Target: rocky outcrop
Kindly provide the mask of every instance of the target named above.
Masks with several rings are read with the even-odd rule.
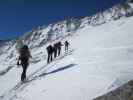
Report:
[[[130,81],[122,86],[104,95],[96,98],[93,100],[133,100],[133,80],[131,81]]]

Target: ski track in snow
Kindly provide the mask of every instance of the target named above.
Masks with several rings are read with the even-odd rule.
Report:
[[[5,93],[6,95],[7,96],[8,95],[12,96],[9,98],[12,100],[16,98],[17,99],[18,99],[17,94],[18,93],[21,91],[23,91],[23,89],[27,87],[27,86],[31,84],[31,82],[37,80],[42,77],[46,77],[44,76],[48,75],[61,71],[74,66],[77,64],[70,64],[66,66],[62,67],[59,67],[59,68],[49,72],[49,68],[50,70],[53,66],[54,68],[54,65],[60,62],[60,60],[67,56],[72,55],[72,52],[75,50],[70,50],[64,54],[63,55],[58,57],[54,59],[53,60],[50,64],[47,64],[37,70],[31,74],[26,78],[29,79],[25,82],[24,83],[20,82],[15,85],[15,86],[6,93],[5,92],[4,95],[0,96],[0,98],[4,98],[5,96]],[[20,100],[23,98],[19,98]]]

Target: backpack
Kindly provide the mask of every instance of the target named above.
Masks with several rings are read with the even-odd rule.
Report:
[[[29,58],[31,55],[29,49],[27,45],[24,45],[20,50],[20,59],[29,59]]]

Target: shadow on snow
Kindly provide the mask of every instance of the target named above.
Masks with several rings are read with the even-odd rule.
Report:
[[[11,70],[14,66],[9,66],[9,67],[2,71],[0,71],[0,76],[3,76],[4,75]]]
[[[59,68],[49,72],[42,73],[39,75],[35,76],[31,79],[30,79],[26,82],[30,82],[37,79],[37,78],[41,77],[52,74],[62,71],[63,71],[70,68],[74,67],[74,66],[78,64],[70,64],[68,65],[67,65],[63,67]]]

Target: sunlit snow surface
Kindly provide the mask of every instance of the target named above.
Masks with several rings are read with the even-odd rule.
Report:
[[[6,73],[0,76],[0,100],[90,100],[120,86],[133,78],[133,21],[133,17],[128,18],[121,18],[120,20],[114,21],[98,26],[93,27],[87,26],[83,28],[79,29],[71,36],[66,37],[63,41],[68,40],[70,43],[70,49],[68,53],[64,53],[64,48],[62,51],[62,55],[54,60],[53,62],[47,65],[46,62],[46,49],[45,51],[46,46],[39,47],[30,51],[33,57],[30,61],[31,63],[29,67],[27,72],[27,76],[29,76],[29,82],[20,85],[20,76],[22,71],[21,67],[17,67],[16,65]],[[1,64],[0,68],[2,68],[4,64]],[[36,59],[36,62],[33,61]]]

